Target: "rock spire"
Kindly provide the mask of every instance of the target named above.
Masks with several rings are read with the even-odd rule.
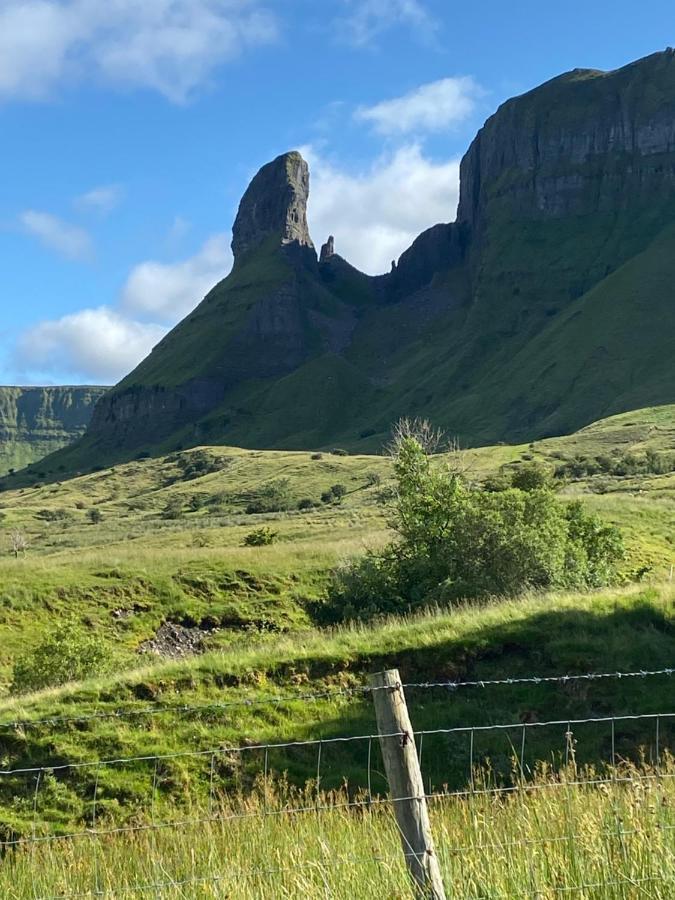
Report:
[[[242,198],[233,228],[232,250],[236,261],[270,237],[276,237],[281,245],[296,243],[313,249],[307,223],[306,210],[309,188],[309,167],[299,152],[293,151],[284,154],[262,167],[250,184]]]

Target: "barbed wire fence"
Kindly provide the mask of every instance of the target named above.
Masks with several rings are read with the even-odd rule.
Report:
[[[525,848],[578,840],[582,836],[574,832],[503,842],[464,843],[434,849],[430,831],[412,840],[405,822],[405,809],[416,817],[429,804],[548,791],[666,782],[675,776],[675,768],[661,764],[671,751],[675,712],[664,711],[526,721],[413,730],[406,717],[406,727],[386,728],[378,713],[378,730],[363,734],[214,747],[160,754],[122,756],[92,760],[67,760],[0,768],[0,785],[32,798],[32,825],[29,833],[0,839],[0,853],[4,856],[18,849],[37,854],[42,848],[88,841],[96,860],[103,841],[131,834],[170,833],[217,824],[222,827],[247,820],[389,809],[396,821],[403,852],[355,854],[329,860],[331,867],[405,863],[420,896],[444,899],[443,886],[430,883],[425,857],[449,859],[470,853],[503,853],[506,848]],[[401,702],[407,718],[406,693],[471,689],[488,690],[498,686],[557,684],[674,676],[673,667],[655,670],[464,681],[403,682],[394,670],[385,683],[204,704],[169,704],[38,719],[23,718],[0,723],[0,731],[83,723],[103,719],[137,721],[169,714],[197,715],[207,712],[353,697],[373,698],[376,708]],[[159,879],[148,883],[104,885],[96,864],[91,888],[44,895],[35,887],[33,900],[130,895],[232,883],[233,872]],[[69,780],[91,790],[88,819],[78,831],[49,830],[40,802],[47,784]],[[158,803],[166,763],[195,764],[209,790],[196,813],[167,816],[167,805]],[[143,820],[115,822],[102,802],[101,775],[113,771],[121,784],[125,773],[144,771],[149,797]],[[465,776],[462,788],[424,788],[421,775],[426,754],[436,752],[429,745],[440,740],[446,748],[464,746]],[[366,781],[356,792],[333,795],[323,790],[326,757],[332,749],[348,747],[363,759]],[[483,779],[480,740],[497,735],[506,737],[517,777],[498,783]],[[662,871],[639,879],[616,879],[551,887],[553,896],[626,886],[640,890],[659,881],[675,895],[675,865]],[[286,762],[295,751],[303,754],[302,767],[307,770],[311,754],[315,776],[304,790],[275,794],[272,789],[281,770],[275,762]],[[636,725],[649,738],[644,747],[651,769],[624,768],[617,747],[617,730]],[[560,764],[555,777],[537,781],[526,759],[529,735],[550,733],[547,745]],[[584,769],[575,765],[580,732],[603,730],[610,749],[600,768]],[[223,801],[236,783],[236,772],[253,771],[262,790],[263,806],[237,810]],[[288,871],[279,866],[251,866],[236,876],[271,876]],[[641,832],[616,822],[607,833],[622,840]],[[675,835],[675,825],[666,817],[651,825],[656,833]],[[392,766],[400,768],[414,789],[395,788]],[[543,898],[542,887],[509,895]],[[492,894],[469,894],[467,900],[491,900]]]

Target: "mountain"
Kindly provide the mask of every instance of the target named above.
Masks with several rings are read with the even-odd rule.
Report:
[[[0,387],[0,474],[4,474],[11,469],[28,465],[81,437],[90,421],[95,405],[107,389],[102,387]]]
[[[99,401],[85,438],[49,462],[72,468],[205,443],[274,448],[346,446],[367,451],[379,446],[400,415],[425,415],[469,445],[536,438],[572,431],[592,421],[628,409],[675,401],[675,51],[669,49],[612,72],[574,70],[502,105],[479,132],[462,161],[460,196],[456,222],[437,225],[420,235],[388,274],[373,278],[354,269],[327,241],[318,258],[306,225],[309,171],[298,152],[282,155],[259,171],[242,199],[233,230],[234,268],[131,374]]]

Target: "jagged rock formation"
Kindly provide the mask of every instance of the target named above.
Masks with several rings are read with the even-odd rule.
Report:
[[[270,238],[282,245],[296,243],[301,246],[313,247],[307,224],[306,211],[309,188],[309,171],[307,163],[298,152],[291,152],[280,156],[262,168],[252,181],[242,198],[233,228],[232,248],[236,264],[248,253]]]
[[[37,460],[81,437],[89,423],[96,403],[107,389],[99,387],[0,387],[0,476],[13,468],[19,468]]]
[[[335,255],[335,249],[334,236],[330,235],[326,243],[322,245],[320,253],[320,263],[326,263],[329,259]]]
[[[307,447],[339,444],[371,450],[385,440],[392,422],[401,415],[425,415],[469,444],[522,439],[572,431],[589,422],[622,410],[675,401],[675,54],[670,49],[611,73],[577,69],[503,105],[484,125],[463,159],[457,221],[434,226],[419,236],[387,275],[366,277],[337,254],[330,238],[317,258],[306,225],[309,172],[298,152],[286,154],[263,168],[244,195],[233,230],[234,270],[135,370],[100,402],[87,435],[76,447],[53,460],[53,465],[79,466],[93,457],[115,459],[202,443],[221,442],[258,447]]]

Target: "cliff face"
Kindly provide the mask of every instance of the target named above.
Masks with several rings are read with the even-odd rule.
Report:
[[[98,387],[0,387],[0,474],[35,461],[81,437],[89,424],[95,404],[105,392],[106,388]]]
[[[480,131],[463,160],[457,221],[434,226],[419,236],[387,275],[371,278],[351,267],[330,237],[318,259],[305,222],[310,173],[298,152],[286,154],[263,167],[244,194],[233,230],[234,269],[143,363],[101,401],[84,440],[51,462],[69,467],[208,442],[263,447],[348,446],[372,450],[385,440],[393,421],[403,415],[424,415],[459,437],[464,444],[525,439],[575,430],[590,421],[622,410],[675,401],[675,92],[675,53],[671,49],[610,73],[577,69],[503,105]]]
[[[543,220],[618,211],[659,199],[664,190],[671,190],[675,181],[675,51],[669,50],[610,73],[579,69],[557,78],[527,94],[506,102],[480,131],[460,165],[462,189],[457,219],[470,225],[478,236],[487,229],[499,205],[514,215]]]

